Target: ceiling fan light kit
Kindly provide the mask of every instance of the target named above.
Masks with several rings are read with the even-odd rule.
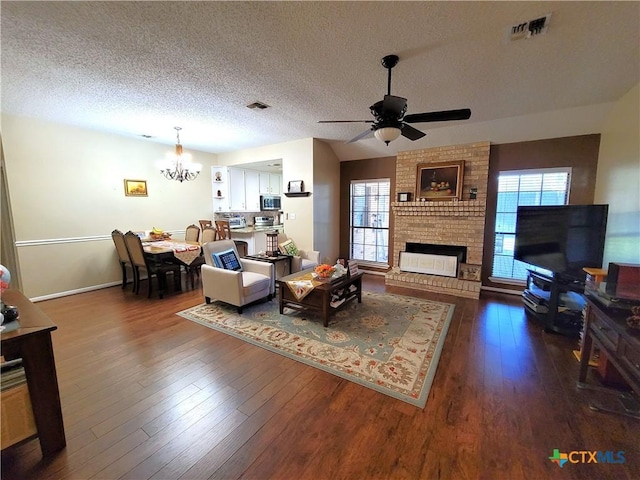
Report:
[[[374,130],[374,135],[378,140],[382,141],[388,145],[392,141],[396,140],[401,134],[401,129],[396,127],[382,127]]]
[[[471,114],[470,108],[405,115],[407,108],[407,99],[391,95],[391,71],[397,64],[400,58],[396,55],[388,55],[383,57],[381,63],[388,71],[387,93],[382,100],[375,103],[369,108],[375,120],[349,120],[321,121],[317,123],[371,123],[372,125],[369,129],[350,140],[346,143],[352,143],[370,136],[372,132],[378,140],[385,142],[388,146],[390,142],[395,140],[401,135],[410,140],[414,141],[424,137],[425,133],[413,127],[408,123],[418,123],[437,122],[469,119]]]

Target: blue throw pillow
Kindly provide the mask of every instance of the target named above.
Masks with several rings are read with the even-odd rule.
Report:
[[[230,249],[224,251],[212,254],[212,259],[215,265],[220,268],[237,271],[242,271],[242,266],[239,261],[234,250]]]

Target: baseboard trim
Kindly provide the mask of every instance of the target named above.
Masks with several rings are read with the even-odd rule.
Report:
[[[123,283],[120,281],[103,284],[91,286],[62,292],[59,292],[47,295],[39,296],[30,298],[31,302],[36,302],[48,300],[87,292],[107,288],[121,284]]]
[[[361,265],[359,265],[359,270],[363,271],[363,272],[368,274],[381,276],[385,276],[387,272],[383,271],[375,270],[370,270],[366,268]]]
[[[520,296],[522,295],[522,291],[509,289],[493,287],[485,286],[481,286],[481,291],[488,291],[507,294]]]
[[[491,277],[491,275],[488,279],[490,282],[498,284],[510,285],[518,287],[523,287],[523,290],[526,286],[527,282],[524,280],[515,279],[511,279],[500,277]]]

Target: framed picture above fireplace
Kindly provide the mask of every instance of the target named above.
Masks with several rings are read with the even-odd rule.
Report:
[[[418,164],[417,171],[416,199],[425,199],[431,201],[461,200],[463,188],[464,160],[451,162],[423,164]]]

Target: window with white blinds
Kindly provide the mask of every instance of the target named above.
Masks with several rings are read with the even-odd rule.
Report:
[[[545,169],[514,171],[505,171],[499,173],[495,229],[495,238],[492,277],[508,279],[525,280],[527,276],[527,269],[534,268],[528,264],[513,259],[515,239],[516,215],[518,206],[561,205],[568,204],[571,168],[552,168]]]
[[[390,208],[390,179],[378,179],[376,180],[352,181],[350,191],[350,258],[355,259],[362,263],[388,265],[389,224]]]

